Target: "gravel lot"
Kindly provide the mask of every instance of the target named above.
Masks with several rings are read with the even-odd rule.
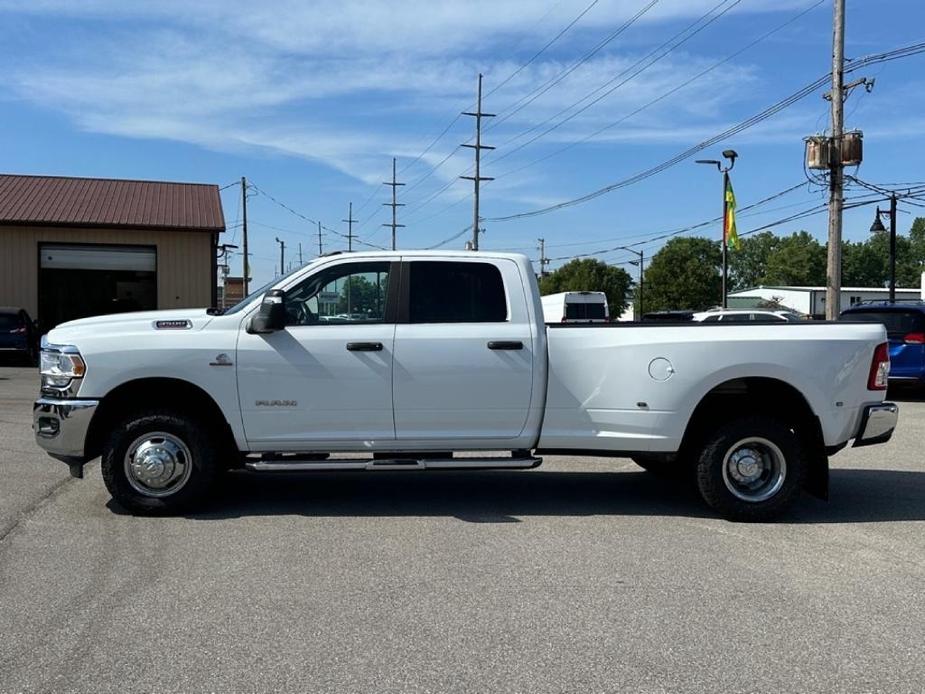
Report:
[[[657,480],[626,460],[549,458],[539,470],[515,472],[331,474],[233,477],[207,511],[187,518],[144,519],[128,516],[109,503],[96,462],[88,466],[86,480],[69,480],[65,466],[45,456],[31,440],[31,404],[38,383],[34,369],[0,368],[0,691],[91,691],[544,692],[923,691],[925,684],[925,402],[901,394],[900,430],[888,445],[842,452],[833,459],[830,503],[806,497],[786,522],[769,525],[732,524],[713,517],[688,489]]]

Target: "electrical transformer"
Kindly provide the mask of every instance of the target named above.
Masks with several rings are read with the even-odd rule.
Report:
[[[841,163],[845,166],[857,166],[861,164],[863,157],[863,132],[855,130],[843,133],[841,144]]]
[[[831,155],[831,139],[825,136],[812,136],[805,138],[806,148],[806,166],[810,169],[827,169],[830,167]]]
[[[818,135],[805,138],[806,148],[806,165],[808,169],[822,170],[829,169],[832,163],[839,160],[843,166],[857,166],[861,164],[863,157],[863,134],[860,130],[846,132],[842,134],[840,152],[834,145],[832,138],[824,135]]]

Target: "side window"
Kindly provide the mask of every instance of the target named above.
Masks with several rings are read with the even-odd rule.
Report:
[[[410,272],[409,291],[410,298],[409,319],[411,323],[447,323],[502,322],[507,320],[507,302],[501,273],[493,264],[482,262],[449,262],[411,261],[407,266]]]
[[[355,323],[378,323],[384,321],[388,292],[389,262],[365,262],[340,264],[311,276],[286,293],[284,302],[287,314],[287,325],[298,326]]]
[[[739,314],[726,314],[722,316],[722,322],[747,322],[751,320],[751,315],[746,313]]]
[[[702,322],[719,322],[721,316],[717,315],[712,315],[705,318],[704,318]]]

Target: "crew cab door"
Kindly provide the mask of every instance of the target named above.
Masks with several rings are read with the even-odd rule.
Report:
[[[284,301],[288,317],[285,329],[267,334],[250,334],[242,327],[238,344],[237,363],[239,396],[246,438],[255,450],[303,450],[316,448],[373,444],[395,438],[392,403],[392,377],[397,285],[391,286],[393,274],[397,279],[398,263],[385,260],[335,260],[286,290]]]
[[[524,430],[531,404],[535,353],[534,332],[527,308],[524,281],[515,262],[506,259],[464,260],[457,258],[405,258],[402,265],[401,298],[395,346],[394,395],[396,434],[399,442],[455,441],[498,440],[499,447],[518,438]]]

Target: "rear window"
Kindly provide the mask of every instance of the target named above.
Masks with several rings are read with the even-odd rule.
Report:
[[[22,322],[18,314],[2,313],[4,314],[0,314],[0,330],[9,330],[22,327]]]
[[[565,318],[571,320],[601,320],[605,319],[605,307],[603,303],[574,303],[566,302]]]
[[[493,264],[477,262],[447,262],[413,261],[410,265],[410,313],[409,318],[411,323],[448,323],[503,322],[507,320],[507,304],[501,272]]]
[[[884,325],[890,336],[901,336],[911,332],[925,332],[925,315],[916,311],[884,311],[880,312],[868,311],[862,312],[851,312],[842,314],[839,320],[853,322],[879,323]]]

